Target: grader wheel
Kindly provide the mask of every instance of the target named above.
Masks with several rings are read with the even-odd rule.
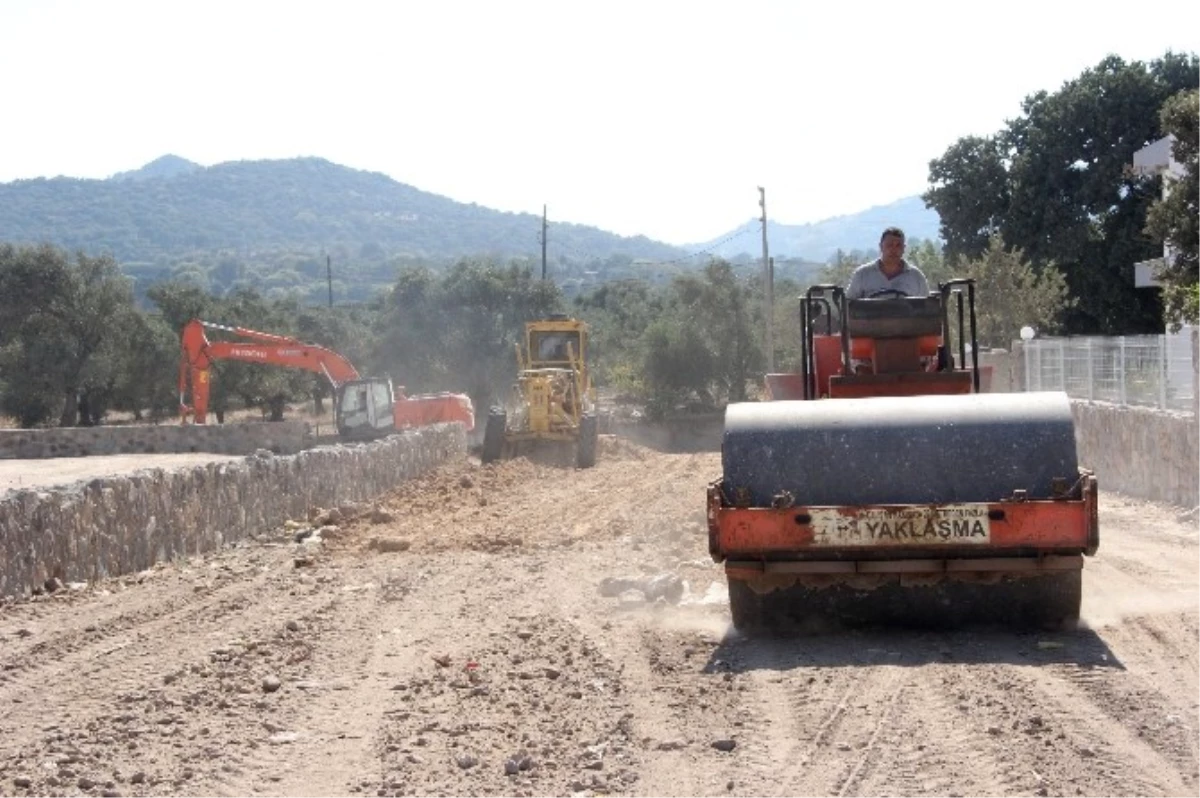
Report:
[[[500,408],[491,408],[486,424],[481,456],[481,463],[486,464],[496,462],[502,459],[505,445],[505,432],[507,417],[506,412]]]
[[[586,413],[581,417],[576,452],[576,464],[579,469],[595,467],[597,459],[598,437],[598,428],[597,417],[591,413]]]

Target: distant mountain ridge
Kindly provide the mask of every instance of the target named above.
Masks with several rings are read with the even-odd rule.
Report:
[[[56,177],[0,183],[0,241],[19,244],[47,242],[71,250],[111,254],[124,264],[158,265],[143,274],[166,274],[168,267],[201,253],[251,257],[266,252],[341,252],[346,257],[379,261],[390,258],[452,259],[465,256],[540,257],[540,216],[505,212],[459,202],[400,183],[382,174],[352,169],[318,158],[229,162],[206,167],[170,153],[135,169],[101,180]],[[938,217],[917,196],[801,226],[768,221],[770,254],[815,263],[827,262],[838,250],[875,249],[882,228],[898,224],[913,238],[938,238]],[[550,222],[551,258],[580,263],[653,262],[703,264],[705,253],[733,260],[760,257],[759,221],[753,218],[737,229],[706,242],[680,248],[642,236],[626,237],[582,224]]]
[[[468,255],[529,256],[539,251],[540,215],[499,211],[454,201],[398,182],[382,174],[351,169],[319,158],[231,162],[204,167],[170,154],[130,172],[120,173],[106,180],[43,178],[0,184],[0,241],[25,244],[47,242],[69,249],[111,254],[120,261],[151,261],[199,251],[342,248],[355,254],[365,250],[388,256],[451,258]],[[670,260],[687,254],[682,249],[641,236],[626,237],[583,225],[551,222],[551,237],[561,249],[601,260],[615,256],[637,259]]]
[[[834,217],[813,223],[793,225],[767,220],[769,255],[780,258],[794,258],[812,262],[826,262],[840,250],[873,250],[877,248],[881,232],[889,226],[901,227],[908,239],[940,240],[940,219],[936,211],[925,207],[924,201],[918,196],[911,196],[885,205],[872,207],[858,213]],[[743,255],[761,257],[760,220],[752,219],[745,224],[705,243],[688,245],[688,249],[709,251],[728,260]]]

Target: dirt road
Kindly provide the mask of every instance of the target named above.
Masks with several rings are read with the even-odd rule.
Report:
[[[388,495],[375,519],[365,515],[296,544],[297,529],[275,530],[248,546],[0,608],[0,794],[227,795],[546,795],[575,793],[669,795],[1197,795],[1198,783],[1198,559],[1196,522],[1168,508],[1104,496],[1101,552],[1085,568],[1084,630],[1046,635],[961,632],[844,633],[794,641],[745,640],[729,633],[720,573],[705,553],[704,485],[720,473],[718,454],[664,455],[606,438],[597,468],[580,472],[520,460],[486,468],[466,462]]]
[[[77,482],[106,476],[131,474],[140,470],[154,468],[168,469],[221,461],[242,460],[244,457],[204,453],[179,453],[175,454],[132,454],[11,460],[0,460],[0,497],[10,490],[65,487]]]

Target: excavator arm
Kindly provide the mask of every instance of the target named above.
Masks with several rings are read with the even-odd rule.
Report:
[[[181,419],[186,424],[190,418],[197,424],[205,424],[208,407],[211,365],[218,360],[231,360],[266,364],[301,369],[324,375],[335,389],[346,382],[360,378],[357,370],[346,358],[336,352],[317,345],[304,343],[295,338],[271,334],[240,327],[232,327],[194,319],[184,326],[181,337],[181,358],[179,376],[179,395]],[[219,330],[239,336],[247,341],[209,341],[205,329]],[[190,386],[191,403],[186,402]]]

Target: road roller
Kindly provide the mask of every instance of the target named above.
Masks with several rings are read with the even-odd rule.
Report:
[[[735,403],[727,406],[722,443],[722,476],[707,487],[709,553],[726,571],[733,624],[741,631],[818,631],[861,626],[953,627],[975,625],[1048,629],[1070,627],[1079,619],[1083,557],[1096,554],[1099,542],[1096,478],[1078,463],[1070,402],[1063,392],[981,393],[974,280],[949,279],[923,298],[890,293],[850,300],[838,285],[813,285],[800,301],[801,357],[796,372],[766,375],[766,401]]]

